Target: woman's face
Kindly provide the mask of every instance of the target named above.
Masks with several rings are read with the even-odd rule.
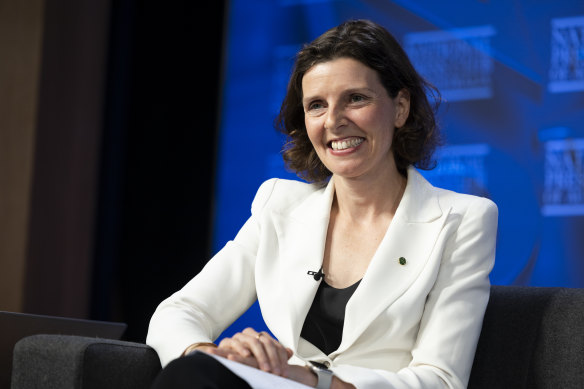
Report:
[[[404,126],[409,112],[409,95],[402,91],[394,99],[390,98],[374,70],[353,58],[340,58],[317,64],[307,71],[302,79],[303,103],[306,127],[309,138],[321,161],[335,175],[347,178],[368,177],[381,177],[380,174],[387,174],[389,168],[396,171],[391,145],[395,127]]]

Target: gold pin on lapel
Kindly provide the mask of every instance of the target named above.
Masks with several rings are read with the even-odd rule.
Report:
[[[400,265],[406,265],[406,261],[407,262],[405,258],[404,257],[400,257],[398,260]]]

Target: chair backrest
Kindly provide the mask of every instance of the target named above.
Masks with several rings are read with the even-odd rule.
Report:
[[[492,286],[490,300],[486,312],[468,387],[469,389],[496,388],[530,389],[545,388],[584,388],[584,289],[508,286]]]

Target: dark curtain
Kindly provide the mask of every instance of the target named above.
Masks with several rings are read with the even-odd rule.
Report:
[[[225,5],[222,1],[204,2],[184,1],[120,0],[112,4],[110,46],[104,133],[103,137],[92,299],[92,319],[124,321],[129,325],[124,339],[144,342],[150,316],[159,302],[183,285],[201,269],[210,256],[215,159],[220,107]]]

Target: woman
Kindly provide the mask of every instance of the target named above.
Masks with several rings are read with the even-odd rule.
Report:
[[[229,242],[189,284],[161,304],[152,318],[147,341],[159,353],[163,366],[177,358],[184,367],[198,364],[180,356],[198,350],[228,358],[317,388],[466,388],[490,288],[488,276],[494,263],[497,209],[490,200],[434,188],[413,167],[431,168],[431,155],[439,141],[433,110],[425,94],[433,89],[417,74],[397,41],[382,27],[369,21],[349,21],[326,32],[299,52],[278,121],[280,130],[290,138],[283,152],[287,165],[310,183],[273,179],[261,185],[252,204],[252,214],[233,241]],[[258,298],[265,323],[277,339],[249,328],[213,346],[211,342]]]

